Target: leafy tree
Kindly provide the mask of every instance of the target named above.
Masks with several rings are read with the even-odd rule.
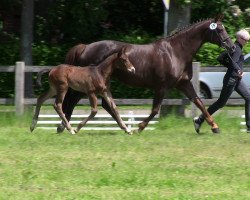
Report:
[[[106,20],[107,12],[103,8],[103,2],[99,0],[92,0],[91,2],[87,0],[76,0],[72,1],[60,0],[55,0],[51,3],[46,16],[37,16],[38,25],[36,25],[38,32],[36,32],[38,42],[39,41],[44,40],[52,43],[56,43],[61,40],[64,42],[89,42],[94,40],[102,34],[102,23]]]
[[[142,1],[127,0],[119,1],[115,0],[109,0],[104,6],[104,7],[108,14],[107,18],[107,22],[108,22],[112,31],[116,31],[125,33],[129,33],[133,30],[137,29],[141,29],[150,34],[155,35],[162,35],[163,29],[163,23],[164,9],[162,1],[154,0],[140,0]]]

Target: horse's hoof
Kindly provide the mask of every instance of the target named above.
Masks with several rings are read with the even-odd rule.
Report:
[[[80,131],[77,129],[72,130],[76,133],[78,133]]]
[[[72,129],[71,131],[70,129],[70,133],[73,135],[77,134],[76,133],[76,131]]]
[[[139,128],[137,131],[137,133],[140,133],[144,130]]]
[[[64,131],[65,127],[64,125],[60,124],[57,128],[57,133],[62,133]]]
[[[30,132],[33,132],[34,128],[35,129],[37,122],[37,120],[33,120],[30,126]]]
[[[211,129],[213,133],[218,134],[220,133],[220,129],[218,128],[213,128]]]
[[[133,131],[131,130],[126,132],[128,135],[133,135]]]
[[[198,121],[198,117],[194,117],[196,118],[193,118],[193,123],[196,133],[199,134],[200,133],[200,129],[201,125]]]
[[[140,127],[138,129],[138,133],[140,133],[144,130],[145,126],[146,128],[145,123],[141,122],[143,123],[141,123],[137,126]]]
[[[30,127],[30,132],[32,133],[34,129],[34,127]]]

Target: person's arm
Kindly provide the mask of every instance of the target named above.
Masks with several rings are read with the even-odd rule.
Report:
[[[234,70],[240,75],[242,75],[243,72],[242,71],[238,64],[238,62],[242,52],[241,51],[240,49],[236,48],[235,52],[231,55],[230,54],[231,60],[231,65]]]
[[[227,51],[223,51],[217,58],[217,61],[222,65],[226,67],[229,67],[227,66],[231,63],[228,62],[229,55],[228,57],[228,52]]]

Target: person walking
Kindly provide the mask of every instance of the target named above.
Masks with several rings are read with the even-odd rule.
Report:
[[[243,73],[243,68],[242,64],[244,60],[244,57],[242,53],[242,49],[247,43],[250,38],[248,31],[244,29],[242,29],[236,33],[235,51],[230,53],[226,52],[222,52],[217,59],[219,62],[228,68],[226,73],[223,79],[223,86],[219,97],[217,101],[212,104],[207,110],[209,113],[211,115],[221,108],[224,107],[231,95],[234,90],[245,99],[245,117],[247,129],[247,132],[250,133],[250,91],[245,83],[242,79]],[[198,134],[201,126],[205,119],[206,118],[202,115],[193,118],[194,128]],[[219,128],[217,132],[219,133]]]

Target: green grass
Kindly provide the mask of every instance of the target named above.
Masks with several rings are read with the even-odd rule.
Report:
[[[31,200],[50,199],[54,200],[65,199],[75,199],[134,200],[146,199],[159,200],[204,200],[232,199],[241,200],[250,199],[250,161],[249,157],[250,147],[250,134],[240,132],[239,119],[229,118],[222,115],[216,116],[216,120],[221,129],[221,134],[217,135],[212,134],[208,125],[204,124],[201,136],[194,133],[191,119],[171,116],[161,121],[155,131],[145,131],[140,134],[129,136],[120,131],[113,132],[82,131],[74,137],[66,132],[59,135],[53,130],[43,130],[35,129],[34,133],[29,133],[29,122],[31,118],[28,114],[21,118],[16,118],[11,113],[7,114],[0,114],[0,150],[1,154],[0,165],[0,199],[17,200]]]

